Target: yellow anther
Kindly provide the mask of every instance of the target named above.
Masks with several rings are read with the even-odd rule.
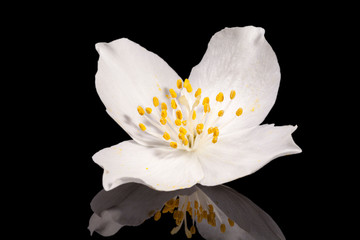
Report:
[[[195,91],[195,96],[196,98],[201,95],[201,88],[198,88],[196,92]]]
[[[218,138],[219,137],[213,137],[212,142],[213,143],[215,144],[217,142]]]
[[[162,110],[161,112],[161,116],[162,118],[166,118],[167,116],[167,111],[166,110]]]
[[[181,127],[180,126],[179,132],[184,134],[185,136],[187,132],[187,130],[185,128]]]
[[[167,206],[173,208],[175,203],[175,200],[173,199],[171,199],[164,204]]]
[[[184,140],[185,139],[185,135],[183,133],[179,133],[178,137],[179,137],[180,140]]]
[[[175,142],[170,142],[170,146],[173,148],[177,148],[177,143]]]
[[[181,111],[179,109],[178,111],[177,109],[176,114],[177,119],[182,120],[183,116]]]
[[[187,143],[189,143],[187,138],[184,138],[182,141],[185,146],[189,144]]]
[[[235,90],[231,90],[230,97],[231,100],[235,98],[236,93]]]
[[[185,127],[187,124],[187,120],[183,120],[182,123]]]
[[[213,137],[215,137],[219,136],[219,131],[218,127],[214,127],[213,130]]]
[[[212,212],[214,212],[214,208],[212,204],[209,204],[208,206],[210,214]]]
[[[167,110],[168,109],[166,103],[161,103],[161,109],[163,110]]]
[[[176,98],[177,97],[177,93],[173,90],[175,89],[170,89],[169,92],[172,98]]]
[[[161,212],[159,211],[157,212],[156,212],[154,216],[154,220],[157,221],[161,218]]]
[[[236,116],[240,116],[243,112],[243,110],[244,109],[240,108],[236,111]]]
[[[192,120],[195,120],[196,118],[196,111],[194,109],[192,115]]]
[[[210,101],[209,97],[205,97],[203,100],[202,105],[209,104],[209,100]]]
[[[178,126],[180,126],[182,122],[181,121],[180,119],[176,119],[175,121],[175,125]]]
[[[204,112],[206,113],[210,112],[210,105],[207,103],[205,103],[204,106]]]
[[[221,102],[224,100],[224,94],[222,92],[218,92],[220,93],[216,96],[216,101]]]
[[[220,230],[223,234],[226,230],[225,224],[221,224],[220,226]]]
[[[221,117],[224,115],[224,110],[220,110],[218,113],[218,116]]]
[[[192,87],[189,80],[187,79],[185,79],[184,82],[184,88],[186,88],[187,92],[190,92],[188,93],[192,92]]]
[[[179,215],[179,211],[177,210],[175,210],[173,214],[173,217],[175,220],[178,219]]]
[[[195,226],[194,225],[190,227],[190,231],[192,235],[193,233],[193,236],[196,232]]]
[[[148,114],[151,114],[152,110],[150,107],[148,107],[145,109]]]
[[[199,205],[198,201],[196,200],[195,199],[194,204],[195,209],[198,209]]]
[[[213,127],[210,127],[208,130],[208,134],[214,133],[213,132]]]
[[[144,115],[145,111],[144,110],[140,105],[139,107],[138,105],[137,110],[140,115]]]
[[[160,121],[161,124],[164,125],[168,122],[167,121],[165,118],[161,118]]]
[[[180,79],[178,79],[177,82],[177,88],[180,89],[182,88],[182,83],[184,82]]]
[[[228,219],[229,224],[232,228],[234,225],[234,221],[229,218]]]
[[[155,107],[159,106],[159,101],[157,97],[153,97],[153,104]]]
[[[197,125],[196,128],[197,133],[200,134],[202,133],[204,126],[205,125],[201,123]]]
[[[171,101],[171,107],[174,109],[178,108],[177,107],[176,101],[173,99]]]
[[[146,129],[145,125],[143,123],[139,123],[139,126],[142,131],[145,131]]]
[[[170,138],[170,137],[169,133],[165,132],[164,131],[163,137],[165,140],[169,140]]]

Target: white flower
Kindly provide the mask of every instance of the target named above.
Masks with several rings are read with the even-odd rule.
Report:
[[[252,239],[264,239],[268,240],[275,239],[285,239],[280,229],[270,216],[247,198],[229,187],[223,185],[211,187],[196,185],[189,189],[167,192],[153,190],[143,185],[134,183],[129,183],[118,187],[110,191],[100,191],[94,198],[91,203],[91,207],[94,213],[90,219],[88,228],[92,234],[95,231],[104,236],[110,236],[116,234],[123,226],[137,226],[141,224],[146,220],[153,217],[155,221],[159,221],[164,214],[171,214],[174,220],[174,227],[171,231],[171,234],[175,234],[184,226],[185,234],[189,238],[198,232],[204,239]]]
[[[129,40],[124,38],[108,43],[97,43],[96,48],[100,55],[96,77],[96,89],[109,114],[133,139],[99,151],[93,157],[94,161],[104,168],[103,185],[106,191],[128,182],[142,183],[157,190],[168,191],[190,187],[198,183],[209,186],[225,183],[253,173],[273,159],[285,155],[298,153],[302,150],[295,144],[291,136],[297,126],[288,126],[260,125],[265,118],[275,102],[280,80],[280,71],[276,55],[264,37],[264,29],[250,26],[241,28],[227,28],[215,34],[211,39],[206,52],[200,63],[192,69],[190,76],[183,81],[160,57]]]

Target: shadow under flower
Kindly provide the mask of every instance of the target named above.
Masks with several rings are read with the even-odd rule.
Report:
[[[110,236],[115,234],[124,226],[137,226],[141,224],[146,220],[153,217],[155,221],[159,220],[162,214],[171,213],[174,220],[174,227],[171,231],[171,234],[175,234],[184,226],[186,236],[189,238],[198,231],[201,236],[206,239],[245,239],[254,240],[262,239],[266,240],[279,239],[285,239],[280,229],[271,217],[247,198],[229,187],[223,185],[211,187],[196,185],[192,188],[168,192],[156,191],[144,185],[136,183],[129,183],[120,186],[110,191],[100,191],[93,199],[91,203],[91,208],[94,212],[90,219],[88,228],[92,234],[94,231],[104,236]]]

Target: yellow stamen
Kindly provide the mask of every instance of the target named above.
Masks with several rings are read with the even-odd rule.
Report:
[[[178,126],[182,125],[181,124],[181,120],[180,119],[176,119],[175,121],[175,125]]]
[[[195,95],[196,99],[200,94],[201,96],[201,88],[198,88],[196,92],[195,91]]]
[[[177,88],[180,89],[182,88],[182,83],[184,82],[180,79],[178,79],[177,82]]]
[[[224,94],[222,92],[218,92],[220,93],[216,96],[216,101],[221,102],[224,100]]]
[[[176,114],[177,119],[182,120],[183,116],[181,111],[179,109],[178,111],[177,109]]]
[[[240,116],[243,112],[243,110],[244,109],[240,108],[236,111],[236,116]]]
[[[193,236],[196,232],[195,226],[194,225],[190,227],[190,231],[192,235],[193,233]]]
[[[185,79],[184,82],[184,88],[186,88],[187,92],[190,92],[188,93],[192,92],[192,87],[189,80],[187,79]]]
[[[153,104],[155,107],[159,106],[159,101],[157,97],[153,97]]]
[[[195,120],[196,118],[196,111],[194,109],[192,115],[192,120]]]
[[[176,101],[173,99],[171,101],[171,107],[174,109],[178,108],[177,107]]]
[[[210,127],[208,130],[208,134],[214,133],[213,132],[213,127]]]
[[[139,123],[139,126],[142,131],[145,131],[146,129],[145,125],[143,123]]]
[[[202,133],[204,126],[205,125],[201,123],[197,125],[196,128],[197,133],[200,134]]]
[[[204,112],[206,113],[210,112],[210,105],[207,103],[205,103],[204,106]]]
[[[177,143],[175,142],[170,142],[170,146],[173,148],[177,148]]]
[[[235,98],[236,93],[235,90],[231,90],[230,97],[231,100]]]
[[[161,124],[164,125],[168,122],[167,121],[165,118],[161,118],[160,121]]]
[[[144,115],[145,111],[144,110],[140,105],[139,107],[138,105],[137,110],[140,115]]]
[[[187,132],[187,130],[185,128],[181,127],[180,126],[179,132],[184,134],[185,136]]]
[[[152,110],[150,107],[148,107],[145,109],[148,114],[151,114]]]
[[[172,98],[176,98],[177,97],[177,93],[173,90],[175,89],[170,89],[169,91]]]
[[[215,137],[219,136],[219,131],[218,127],[214,127],[213,130],[213,137]]]
[[[209,97],[205,97],[203,100],[202,105],[209,104],[209,100],[210,102]]]
[[[232,228],[234,225],[234,221],[229,218],[228,219],[229,224]]]
[[[182,123],[185,127],[187,124],[187,120],[183,120]]]
[[[196,200],[195,199],[194,204],[195,209],[198,209],[199,205],[198,201]]]
[[[166,110],[162,110],[161,112],[161,116],[162,118],[166,118],[167,116],[167,111]]]
[[[165,132],[164,133],[163,137],[165,140],[169,140],[170,138],[170,137],[169,133]]]
[[[184,140],[185,139],[185,135],[183,133],[179,133],[178,137],[179,137],[180,140]]]
[[[188,145],[189,142],[188,142],[187,138],[184,138],[182,141],[185,146]]]
[[[220,230],[223,234],[226,230],[225,224],[221,224],[220,226]]]
[[[220,110],[218,113],[218,116],[221,117],[224,115],[224,110]]]
[[[213,143],[215,144],[217,142],[218,138],[219,137],[213,137],[212,142]]]
[[[161,218],[161,212],[159,211],[157,212],[156,212],[154,216],[154,220],[157,221]]]
[[[212,204],[209,204],[208,206],[210,214],[212,212],[214,212],[214,208]]]
[[[163,110],[167,110],[167,106],[166,103],[161,103],[161,109]]]

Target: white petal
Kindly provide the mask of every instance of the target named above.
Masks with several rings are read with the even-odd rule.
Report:
[[[191,187],[202,179],[203,173],[200,165],[195,156],[192,152],[184,151],[170,148],[150,147],[143,146],[133,141],[126,141],[116,145],[102,150],[98,152],[93,156],[93,160],[98,164],[104,168],[103,185],[105,190],[109,190],[128,182],[135,182],[144,184],[157,190],[168,191]]]
[[[138,123],[144,123],[149,130],[157,133],[158,128],[152,128],[151,124],[144,120],[144,116],[140,116],[137,110],[138,106],[154,108],[152,100],[155,96],[159,98],[160,102],[166,101],[165,94],[168,94],[169,88],[176,88],[176,82],[180,77],[157,55],[145,49],[139,45],[125,38],[108,43],[100,43],[96,44],[96,48],[100,56],[98,63],[98,71],[96,75],[96,89],[108,112],[115,121],[136,141],[143,144],[150,145],[165,144],[157,138],[143,132],[139,128]],[[159,125],[159,118],[155,120]],[[157,114],[154,110],[152,115]]]
[[[225,98],[224,102],[229,101],[229,95],[231,90],[236,90],[236,96],[228,110],[223,117],[222,122],[234,116],[236,111],[240,106],[244,110],[243,114],[237,123],[233,124],[233,128],[245,128],[258,125],[263,121],[275,102],[280,80],[280,70],[276,56],[271,47],[264,37],[264,29],[249,26],[241,28],[226,28],[215,34],[210,40],[207,51],[199,64],[192,69],[189,79],[194,87],[193,89],[202,88],[203,96],[209,96],[211,101],[215,102],[215,95],[223,91]]]
[[[167,201],[179,194],[179,191],[173,191],[169,192],[161,191],[156,191],[144,185],[135,183],[128,183],[108,191],[101,190],[93,199],[91,203],[91,207],[95,214],[100,215],[104,215],[106,213],[111,216],[112,221],[124,226],[137,226],[143,223],[147,219],[153,216],[155,212],[161,209]],[[191,193],[191,191],[187,191],[187,193]]]
[[[229,187],[223,185],[221,186],[207,187],[199,185],[198,187],[213,203],[214,208],[218,213],[216,214],[217,220],[217,225],[215,228],[207,224],[198,224],[197,226],[200,233],[204,238],[209,239],[263,239],[265,240],[286,239],[280,229],[270,216],[261,209],[255,204],[247,198]],[[226,227],[225,233],[221,233],[219,230],[220,220]],[[231,227],[228,222],[228,218],[234,221],[235,225]]]
[[[198,156],[204,173],[204,178],[199,182],[203,185],[211,186],[225,183],[250,174],[256,171],[272,160],[278,157],[291,154],[300,153],[301,150],[294,142],[291,135],[295,130],[297,126],[285,126],[275,127],[272,125],[263,125],[235,133],[220,135],[216,144],[210,144],[199,150]]]
[[[103,236],[111,236],[118,232],[123,226],[112,219],[112,214],[106,211],[105,211],[99,216],[94,213],[91,217],[89,221],[89,225],[88,228],[91,234],[92,235],[94,231],[98,233]]]

